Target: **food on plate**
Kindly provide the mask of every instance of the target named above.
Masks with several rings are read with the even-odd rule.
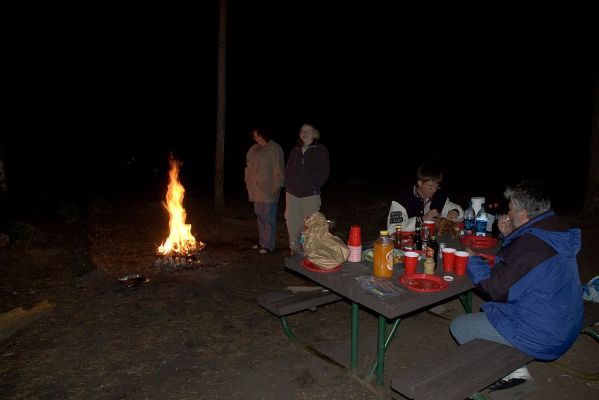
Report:
[[[438,234],[442,234],[446,233],[451,235],[453,237],[458,237],[460,228],[459,223],[450,220],[445,218],[439,218],[436,225]]]

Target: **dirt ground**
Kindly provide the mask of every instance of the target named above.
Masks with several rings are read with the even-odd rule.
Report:
[[[279,213],[278,251],[264,256],[251,249],[257,238],[252,205],[243,198],[228,199],[226,212],[213,213],[210,198],[188,197],[184,203],[195,238],[206,243],[202,266],[186,270],[167,270],[155,267],[156,249],[167,236],[168,216],[159,199],[133,195],[92,198],[84,202],[60,202],[20,214],[3,225],[15,242],[0,247],[0,314],[21,307],[27,309],[45,301],[54,306],[39,319],[0,339],[0,399],[354,399],[403,398],[388,387],[394,372],[414,365],[421,356],[433,357],[442,348],[455,345],[447,330],[452,317],[463,312],[456,300],[432,312],[424,312],[403,320],[386,356],[385,387],[377,390],[368,378],[374,359],[376,319],[366,311],[361,312],[361,348],[359,377],[351,376],[347,370],[293,344],[284,334],[278,319],[255,303],[258,295],[289,286],[312,285],[302,278],[285,270],[283,260],[288,251],[282,207]],[[529,399],[599,398],[599,344],[582,334],[569,352],[556,363],[533,362],[530,367],[537,386]],[[288,317],[296,335],[344,365],[348,365],[350,333],[350,304],[341,302]],[[384,223],[388,202],[384,196],[370,188],[354,187],[351,193],[361,193],[360,198],[345,200],[348,187],[329,188],[323,197],[323,214],[337,221],[336,234],[345,240],[351,224],[361,224],[364,239],[373,241]],[[579,257],[582,282],[596,275],[598,228],[569,217],[583,229],[583,249]],[[131,274],[141,274],[147,279],[135,287],[125,287],[118,279]]]

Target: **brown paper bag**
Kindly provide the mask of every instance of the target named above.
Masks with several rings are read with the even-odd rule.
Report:
[[[324,215],[320,212],[316,212],[306,219],[304,225],[304,253],[306,258],[315,265],[323,269],[331,269],[346,261],[350,252],[349,247],[340,238],[333,235],[328,231],[327,221]]]

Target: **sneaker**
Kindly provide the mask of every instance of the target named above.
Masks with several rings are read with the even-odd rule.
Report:
[[[519,385],[528,381],[534,381],[528,370],[526,365],[519,368],[514,371],[500,380],[494,383],[488,387],[489,391],[495,391],[502,390],[513,387]]]
[[[251,248],[255,250],[259,249],[260,248],[262,247],[258,244],[256,244],[251,247]]]
[[[490,385],[488,388],[490,392],[502,390],[510,388],[521,384],[527,382],[527,380],[523,378],[512,378],[510,379],[502,379]]]
[[[261,248],[258,253],[261,254],[266,254],[271,253],[274,251],[266,248]]]
[[[524,366],[519,368],[503,378],[503,380],[509,380],[515,378],[519,378],[527,380],[533,380],[532,376],[531,375],[528,370],[527,366],[526,365]]]

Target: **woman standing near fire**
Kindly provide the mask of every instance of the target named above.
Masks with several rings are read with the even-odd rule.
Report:
[[[256,142],[249,150],[246,156],[245,181],[249,199],[254,205],[254,211],[257,217],[257,221],[259,237],[259,243],[253,246],[254,249],[259,249],[259,253],[264,254],[272,252],[276,249],[276,218],[281,186],[283,188],[285,176],[284,154],[280,145],[272,140],[266,131],[261,129],[252,129],[251,134],[252,139]]]
[[[291,251],[293,253],[296,239],[302,229],[305,218],[320,210],[321,202],[321,190],[329,176],[330,170],[329,153],[327,148],[320,143],[320,133],[315,127],[309,124],[304,124],[299,131],[299,139],[296,146],[290,152],[286,167],[286,176],[285,180],[286,192],[286,206],[285,215]]]

